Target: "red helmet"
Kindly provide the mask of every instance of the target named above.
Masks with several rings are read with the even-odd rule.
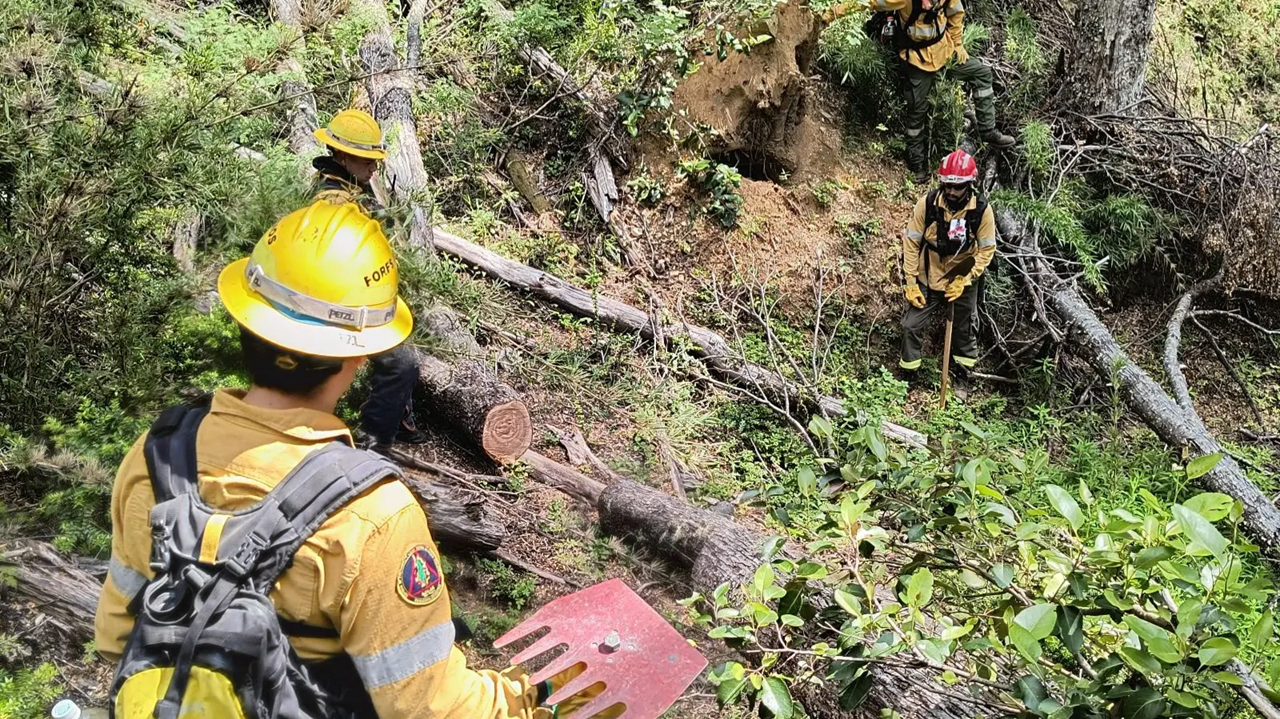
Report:
[[[939,181],[943,184],[954,184],[975,183],[978,178],[977,164],[974,158],[963,150],[958,149],[947,156],[943,161],[939,170]]]

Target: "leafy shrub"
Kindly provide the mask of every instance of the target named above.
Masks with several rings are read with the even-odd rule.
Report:
[[[478,567],[487,579],[487,592],[493,599],[507,603],[514,610],[522,610],[536,591],[536,581],[529,577],[520,576],[515,570],[501,560],[482,558],[477,560]]]
[[[907,455],[886,444],[876,429],[843,423],[823,430],[835,438],[833,454],[798,466],[788,533],[767,544],[767,562],[740,591],[726,584],[710,595],[687,599],[695,620],[710,630],[709,636],[752,647],[759,662],[750,667],[730,660],[710,674],[722,705],[744,700],[791,707],[789,682],[831,682],[844,710],[853,711],[868,695],[872,665],[910,655],[936,667],[943,683],[981,680],[999,688],[997,713],[1040,717],[1217,716],[1235,699],[1231,689],[1248,670],[1231,662],[1238,657],[1258,664],[1274,654],[1274,621],[1268,603],[1275,590],[1252,545],[1235,537],[1243,508],[1225,495],[1206,493],[1167,502],[1140,488],[1120,506],[1101,503],[1084,481],[1070,490],[1046,480],[1057,475],[1044,452],[1011,452],[1002,436],[970,424],[944,440],[952,449],[943,457]],[[1182,471],[1187,482],[1204,475],[1220,457],[1193,460]],[[784,558],[779,549],[788,541],[801,545],[802,559]],[[1279,661],[1267,669],[1271,683],[1280,678]]]
[[[20,670],[13,674],[0,670],[0,719],[43,719],[48,709],[65,689],[58,677],[58,669],[51,663],[44,663],[35,668]]]
[[[705,210],[708,215],[719,221],[722,227],[729,229],[736,226],[744,201],[738,190],[741,184],[742,177],[736,169],[722,163],[715,163],[705,158],[693,160],[682,160],[677,163],[676,174],[679,179],[686,180],[706,195],[708,201]]]
[[[904,107],[894,58],[863,32],[862,26],[866,19],[866,14],[854,14],[842,18],[829,26],[822,34],[819,51],[819,62],[837,82],[847,88],[850,96],[857,100],[850,103],[850,110],[856,114],[856,119],[867,124],[891,124],[899,119]]]

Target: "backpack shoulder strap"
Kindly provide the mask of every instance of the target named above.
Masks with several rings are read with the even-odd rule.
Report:
[[[941,190],[935,188],[926,195],[925,201],[926,205],[924,223],[924,233],[927,240],[928,238],[928,230],[931,225],[937,226],[941,219],[941,212],[937,202]],[[940,235],[935,235],[935,244]]]
[[[160,503],[192,491],[197,481],[196,440],[199,425],[210,410],[209,398],[205,397],[196,404],[181,404],[170,408],[161,414],[151,427],[144,446],[144,454],[156,503]]]
[[[966,220],[967,224],[975,236],[976,242],[976,235],[980,227],[989,204],[985,196],[981,193],[976,193],[976,203],[974,208],[967,213]]]
[[[388,479],[402,477],[398,467],[379,455],[352,447],[342,442],[334,442],[307,456],[270,493],[279,510],[276,531],[269,534],[272,539],[270,555],[275,561],[266,558],[253,571],[258,586],[269,587],[289,565],[293,556],[310,535],[337,511],[373,486]]]

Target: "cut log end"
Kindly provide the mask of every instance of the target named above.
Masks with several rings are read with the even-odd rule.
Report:
[[[481,445],[486,454],[502,464],[512,464],[525,454],[531,445],[533,430],[530,414],[524,402],[517,400],[496,405],[490,408],[486,415],[481,436]]]

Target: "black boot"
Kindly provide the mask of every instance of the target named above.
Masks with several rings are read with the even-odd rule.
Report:
[[[982,133],[982,139],[990,146],[998,150],[1006,150],[1015,146],[1017,141],[1014,137],[1005,134],[994,128]]]

